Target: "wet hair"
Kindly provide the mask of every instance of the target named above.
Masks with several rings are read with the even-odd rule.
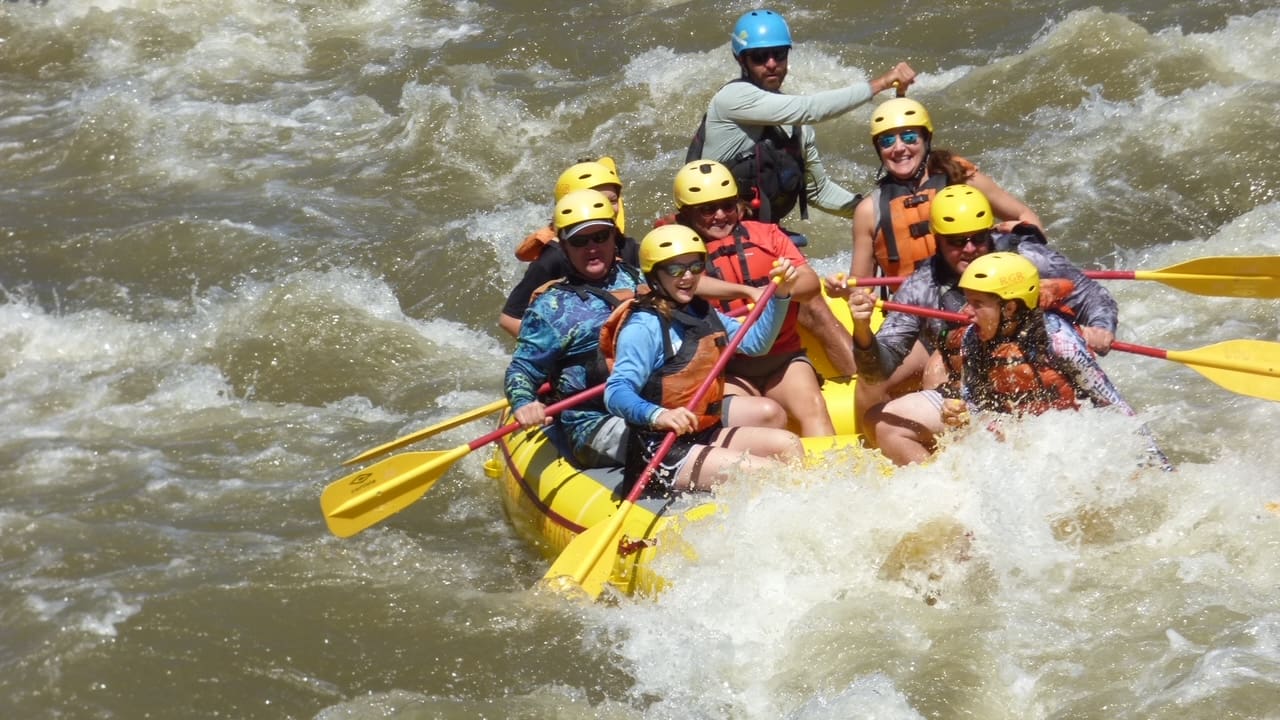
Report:
[[[931,176],[936,175],[946,175],[949,185],[960,184],[967,184],[972,179],[974,171],[957,160],[957,156],[952,151],[945,149],[931,149],[927,160],[928,170]]]
[[[656,267],[653,272],[645,275],[645,280],[650,289],[649,293],[637,298],[637,304],[642,304],[653,309],[665,319],[669,321],[677,305],[667,294],[661,283]]]

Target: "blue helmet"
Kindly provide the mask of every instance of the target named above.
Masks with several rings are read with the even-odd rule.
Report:
[[[767,9],[752,10],[741,16],[735,25],[732,36],[732,53],[737,58],[743,51],[758,48],[790,47],[792,43],[790,31],[785,21],[779,14]]]

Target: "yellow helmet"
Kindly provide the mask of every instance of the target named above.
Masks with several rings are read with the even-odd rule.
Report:
[[[642,239],[639,249],[639,257],[641,270],[646,273],[651,273],[656,265],[675,257],[690,253],[706,254],[707,250],[704,242],[697,232],[686,226],[675,224],[667,224],[652,230]]]
[[[1035,265],[1021,254],[1010,252],[993,252],[978,257],[968,265],[959,282],[960,287],[969,290],[995,294],[1003,300],[1020,300],[1029,308],[1036,308],[1040,292],[1040,277]]]
[[[725,199],[738,197],[738,188],[735,180],[728,168],[721,163],[709,160],[696,160],[687,164],[677,172],[674,182],[674,192],[677,208],[712,202]]]
[[[555,198],[557,202],[570,192],[578,190],[593,189],[599,186],[612,184],[621,189],[621,182],[615,170],[602,162],[594,161],[576,163],[564,171],[559,177],[555,186]]]
[[[621,198],[622,184],[617,172],[615,162],[611,157],[604,156],[595,161],[586,161],[578,163],[565,170],[558,178],[555,188],[555,198],[557,202],[570,192],[585,189],[594,189],[604,185],[616,185],[619,197],[615,222],[620,232],[625,232],[625,212]]]
[[[597,190],[585,189],[570,192],[562,197],[556,204],[553,217],[554,224],[562,238],[587,228],[597,226],[615,227],[615,214],[613,206],[607,196]]]
[[[990,229],[995,225],[994,213],[988,200],[982,192],[968,184],[956,184],[945,187],[932,198],[930,205],[930,231],[936,235],[966,235]]]
[[[903,97],[891,99],[878,106],[873,113],[870,126],[872,138],[891,130],[909,127],[923,127],[931,136],[933,128],[929,114],[923,105],[915,100]]]

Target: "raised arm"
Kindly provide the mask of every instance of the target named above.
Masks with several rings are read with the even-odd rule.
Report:
[[[989,201],[996,216],[1001,221],[997,227],[1002,231],[1008,231],[1020,223],[1028,223],[1043,229],[1043,223],[1036,213],[1022,201],[1002,188],[990,176],[978,171],[968,179],[968,183],[982,191]]]

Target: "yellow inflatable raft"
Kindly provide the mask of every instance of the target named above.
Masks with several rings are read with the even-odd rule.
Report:
[[[495,443],[495,453],[485,465],[486,473],[501,483],[506,513],[516,532],[541,550],[550,559],[557,557],[578,534],[612,517],[626,493],[621,469],[578,469],[560,457],[555,447],[540,430],[515,432]],[[681,525],[716,512],[714,503],[700,501],[699,495],[673,498],[641,497],[625,519],[624,537],[609,583],[623,593],[652,593],[661,588],[662,580],[647,567],[650,561],[659,553],[679,545],[671,541]],[[854,378],[830,378],[831,364],[812,337],[801,331],[815,365],[826,378],[822,389],[838,436],[803,439],[811,458],[824,457],[830,450],[860,452],[853,404]],[[829,306],[847,328],[852,324],[844,301],[828,299]],[[502,423],[510,422],[509,414],[504,414]]]

